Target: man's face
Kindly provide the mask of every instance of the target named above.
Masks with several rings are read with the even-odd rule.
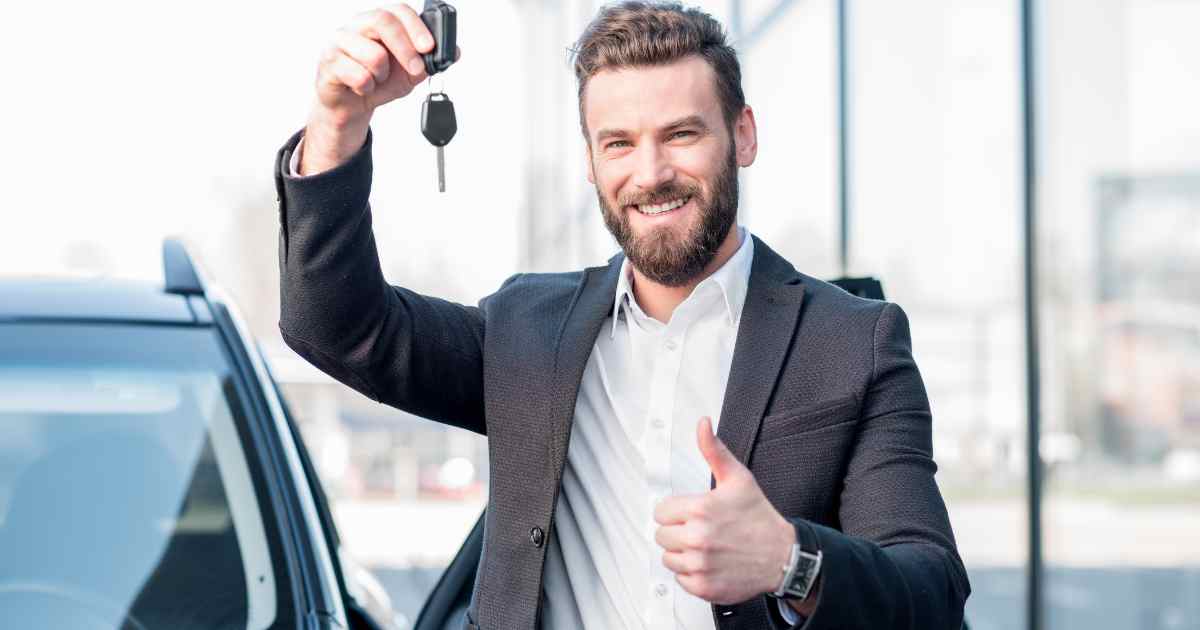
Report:
[[[651,280],[669,286],[684,286],[704,270],[735,223],[737,210],[737,168],[752,163],[756,149],[753,115],[748,107],[738,116],[731,135],[723,116],[712,67],[695,55],[667,65],[604,70],[591,77],[585,91],[585,112],[589,141],[589,181],[595,184],[605,223],[634,266]]]

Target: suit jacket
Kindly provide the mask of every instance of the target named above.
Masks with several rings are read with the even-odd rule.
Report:
[[[543,567],[570,436],[577,393],[591,348],[613,303],[622,255],[601,266],[572,272],[517,274],[476,305],[461,305],[387,284],[381,272],[371,226],[371,134],[359,152],[339,167],[306,179],[289,177],[288,166],[299,132],[278,152],[275,170],[280,212],[281,334],[288,345],[321,370],[374,400],[431,419],[488,435],[491,480],[482,554],[469,612],[468,627],[501,630],[533,629],[539,625]],[[912,355],[907,317],[896,304],[862,299],[802,274],[758,238],[717,434],[756,477],[767,498],[786,517],[811,530],[824,555],[820,600],[804,629],[959,629],[969,585],[934,476],[929,401]],[[782,628],[783,624],[772,601],[763,595],[735,605],[712,607],[719,630]]]

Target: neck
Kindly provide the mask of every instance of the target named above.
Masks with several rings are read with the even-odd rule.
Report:
[[[657,283],[643,275],[636,266],[632,266],[633,279],[632,288],[634,296],[640,308],[649,316],[663,323],[668,322],[676,307],[688,297],[697,285],[726,263],[737,251],[740,245],[738,225],[734,224],[728,232],[713,258],[700,273],[683,286],[669,286]]]

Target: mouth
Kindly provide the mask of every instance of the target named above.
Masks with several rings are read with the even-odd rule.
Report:
[[[659,204],[642,204],[627,206],[634,209],[641,214],[647,216],[658,216],[670,213],[684,206],[692,197],[682,197]]]

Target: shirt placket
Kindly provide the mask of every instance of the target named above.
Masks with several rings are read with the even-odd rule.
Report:
[[[647,536],[655,553],[651,554],[649,570],[651,590],[646,618],[648,628],[674,628],[674,603],[677,587],[673,573],[663,565],[661,557],[663,550],[654,540],[658,524],[654,521],[653,512],[657,503],[672,494],[671,443],[677,386],[682,363],[682,348],[686,324],[674,317],[669,324],[660,330],[654,342],[655,361],[651,381],[643,455],[646,463],[647,483],[650,493],[651,507],[647,524]]]

